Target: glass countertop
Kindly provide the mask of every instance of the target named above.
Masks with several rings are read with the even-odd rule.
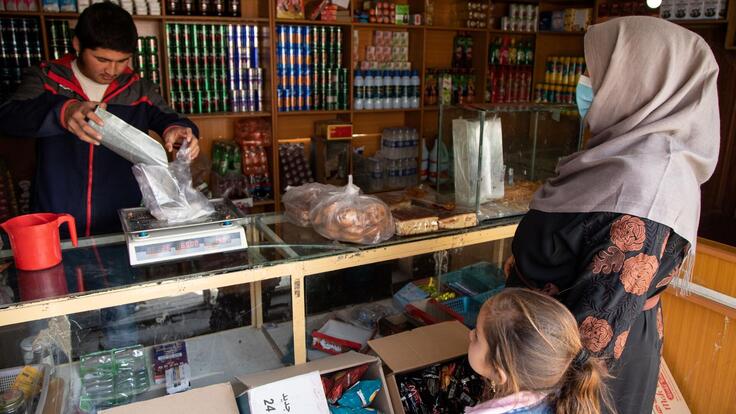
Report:
[[[485,221],[474,227],[458,230],[448,230],[414,236],[400,237],[396,236],[382,243],[371,245],[359,245],[336,242],[324,238],[310,228],[299,227],[288,222],[282,214],[267,213],[247,216],[243,221],[249,246],[247,250],[213,254],[135,267],[130,265],[127,246],[123,234],[116,234],[79,239],[79,247],[73,247],[68,240],[62,243],[63,262],[53,268],[37,271],[16,270],[12,263],[12,252],[7,249],[0,251],[0,261],[4,262],[5,286],[0,273],[0,309],[54,298],[69,297],[114,290],[147,283],[222,274],[291,262],[307,260],[397,245],[445,236],[450,236],[517,223],[521,215]]]

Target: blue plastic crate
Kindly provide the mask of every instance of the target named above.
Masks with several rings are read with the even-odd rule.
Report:
[[[499,293],[505,288],[505,284],[504,284],[492,290],[473,296],[472,299],[479,305],[477,306],[482,306],[488,299],[495,295]]]
[[[440,303],[442,307],[446,308],[453,317],[457,318],[471,329],[475,327],[477,317],[480,310],[480,307],[476,301],[469,297],[461,297]]]
[[[476,296],[496,289],[505,285],[505,278],[501,270],[489,262],[480,262],[443,275],[440,279],[441,283],[462,295],[467,296]]]

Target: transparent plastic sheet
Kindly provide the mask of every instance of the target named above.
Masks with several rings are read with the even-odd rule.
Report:
[[[87,122],[90,126],[102,135],[102,139],[101,144],[127,160],[135,164],[157,165],[162,167],[166,167],[168,163],[166,153],[162,146],[158,141],[102,108],[98,107],[94,113],[103,120],[104,126],[100,126],[92,121]]]
[[[310,223],[309,215],[312,208],[327,195],[332,192],[340,192],[339,188],[335,186],[318,183],[310,183],[295,187],[287,187],[286,192],[282,199],[285,209],[285,215],[289,222],[302,227],[308,227]]]
[[[479,120],[455,119],[452,124],[453,134],[455,199],[457,204],[475,208],[478,171],[479,150],[482,151],[479,195],[477,195],[480,204],[504,197],[504,178],[503,147],[501,121],[497,116],[492,118],[485,120],[482,137],[483,141],[482,150],[480,146],[481,133]]]
[[[208,199],[203,194],[192,187],[188,143],[184,142],[177,153],[176,160],[166,167],[158,165],[137,164],[132,167],[133,173],[140,187],[144,204],[156,219],[173,223],[191,221],[214,213],[214,208]]]
[[[395,231],[394,221],[389,208],[385,203],[376,197],[360,194],[360,188],[352,184],[352,177],[350,175],[348,184],[336,193],[332,193],[317,204],[310,212],[310,220],[315,231],[329,239],[360,244],[375,244],[386,240],[392,237]]]

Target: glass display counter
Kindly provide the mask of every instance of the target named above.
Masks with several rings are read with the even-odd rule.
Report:
[[[519,217],[487,221],[473,228],[406,237],[395,237],[379,245],[361,246],[328,241],[309,228],[296,227],[278,214],[249,215],[243,222],[250,247],[246,250],[136,267],[130,267],[123,235],[113,235],[81,239],[78,247],[62,243],[63,262],[52,269],[31,272],[14,269],[10,250],[0,252],[4,268],[0,280],[0,370],[10,370],[29,364],[46,364],[51,375],[46,404],[55,404],[53,412],[74,412],[80,408],[95,410],[94,399],[85,391],[83,369],[89,355],[136,346],[151,370],[155,346],[182,340],[186,345],[191,370],[192,388],[227,381],[237,375],[265,370],[317,357],[307,344],[308,337],[336,312],[348,314],[365,303],[391,308],[391,296],[409,280],[435,275],[437,251],[440,269],[487,259],[501,266]],[[165,395],[165,384],[156,384],[151,371],[148,383],[113,400],[116,405]]]

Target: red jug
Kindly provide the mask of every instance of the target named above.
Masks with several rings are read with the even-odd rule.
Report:
[[[67,223],[73,245],[77,246],[76,224],[74,218],[70,214],[39,213],[19,216],[6,221],[0,225],[8,234],[15,261],[16,268],[23,270],[38,270],[50,268],[60,263],[62,259],[60,243],[59,228],[62,223]]]

